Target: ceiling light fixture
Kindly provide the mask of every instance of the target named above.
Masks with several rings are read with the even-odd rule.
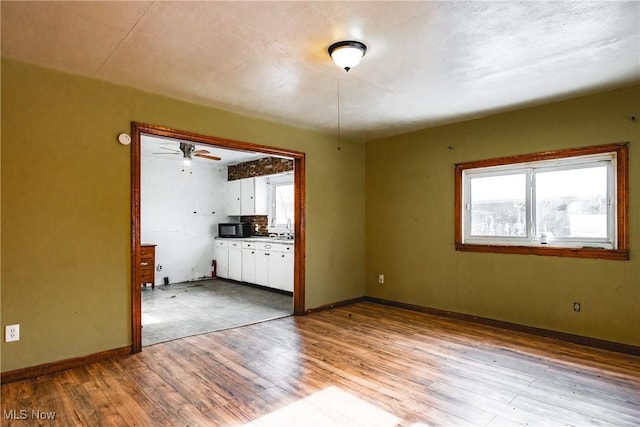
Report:
[[[365,44],[358,41],[348,40],[346,41],[340,41],[329,45],[328,52],[336,65],[348,72],[352,68],[359,64],[363,56],[365,55],[367,48]]]
[[[184,161],[183,161],[185,166],[189,166],[191,164],[192,158],[192,154],[195,149],[195,145],[194,144],[186,143],[182,142],[184,143],[180,143],[180,150],[183,152],[184,156]]]

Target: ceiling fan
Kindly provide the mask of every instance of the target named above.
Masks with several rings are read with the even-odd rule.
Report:
[[[179,150],[171,148],[165,147],[159,147],[159,148],[171,151],[171,153],[159,152],[151,154],[182,154],[185,161],[191,161],[193,156],[211,160],[218,161],[222,158],[215,156],[209,155],[209,151],[204,149],[200,149],[196,150],[195,143],[181,142],[179,145]]]

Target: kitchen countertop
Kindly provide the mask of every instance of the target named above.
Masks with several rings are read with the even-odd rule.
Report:
[[[275,237],[261,236],[250,236],[252,237],[238,238],[224,238],[216,237],[215,240],[226,240],[230,241],[235,240],[255,242],[267,242],[287,244],[294,245],[294,239],[284,239]]]

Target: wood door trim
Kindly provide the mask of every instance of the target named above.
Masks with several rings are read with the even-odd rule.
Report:
[[[305,153],[293,150],[284,149],[211,136],[154,125],[135,122],[131,122],[132,145],[131,168],[131,244],[132,340],[131,350],[133,354],[142,350],[141,311],[141,303],[140,284],[137,279],[139,275],[141,233],[140,212],[140,185],[141,135],[144,134],[174,138],[230,149],[259,152],[264,154],[284,156],[292,158],[294,162],[294,218],[295,236],[294,259],[294,315],[305,315],[305,270],[306,248],[306,217],[305,213],[306,199],[306,170]]]

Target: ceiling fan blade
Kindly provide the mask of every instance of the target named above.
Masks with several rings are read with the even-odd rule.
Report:
[[[171,151],[177,154],[181,153],[180,152],[179,150],[171,149],[173,148],[163,147],[162,146],[158,148],[163,149]]]
[[[208,150],[200,149],[198,150],[193,151],[193,154],[206,154],[210,152]]]
[[[202,154],[195,154],[195,156],[211,160],[215,160],[218,161],[222,159],[219,157]]]
[[[159,155],[172,155],[181,154],[178,152],[169,153],[163,152],[153,152],[150,154]]]

